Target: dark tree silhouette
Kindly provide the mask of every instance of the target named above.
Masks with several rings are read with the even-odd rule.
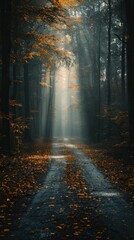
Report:
[[[6,0],[2,0],[1,6],[2,28],[1,33],[2,31],[2,80],[1,87],[2,85],[1,98],[1,102],[2,122],[2,141],[1,139],[2,151],[4,153],[10,153],[10,130],[9,111],[9,96],[10,76],[10,62],[11,42],[11,1]]]

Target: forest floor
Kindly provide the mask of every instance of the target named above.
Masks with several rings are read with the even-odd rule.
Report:
[[[1,239],[12,239],[16,240],[21,239],[27,240],[40,239],[102,239],[132,239],[127,237],[123,238],[120,235],[121,226],[116,223],[117,227],[113,224],[113,232],[111,225],[107,227],[105,221],[108,219],[101,219],[100,212],[106,213],[107,217],[113,217],[112,213],[104,209],[107,201],[108,201],[113,212],[121,205],[123,209],[128,209],[126,199],[130,206],[133,201],[134,188],[133,151],[124,148],[105,146],[90,146],[83,144],[78,144],[74,146],[73,144],[58,144],[52,149],[53,153],[51,151],[51,143],[41,144],[38,143],[31,146],[30,151],[26,151],[23,155],[9,159],[3,156],[1,163],[2,174],[0,179],[2,183],[1,190],[1,200],[0,207],[1,211],[0,222],[1,231],[0,235]],[[114,208],[113,200],[109,200],[110,194],[114,196],[119,195],[118,190],[126,196],[124,201],[121,197],[118,197],[118,204],[115,200],[117,206]],[[39,218],[43,223],[42,231],[39,224],[40,237],[34,229],[34,224],[38,224]],[[90,180],[91,169],[93,170],[94,176]],[[46,212],[46,221],[43,220],[44,216],[41,212]],[[33,221],[32,215],[37,216],[37,221]],[[41,209],[40,213],[33,211],[33,209]],[[26,224],[29,225],[29,221],[31,221],[30,225],[31,229],[27,229]],[[102,196],[96,197],[99,192],[103,192]],[[104,192],[108,193],[104,202]],[[26,230],[26,238],[23,234],[23,229]],[[104,208],[99,206],[102,201]],[[28,208],[27,216],[23,217]],[[119,213],[119,223],[122,217]],[[109,178],[113,186],[109,185]],[[63,218],[59,220],[58,214]],[[125,215],[130,215],[128,210]],[[50,218],[54,224],[50,224]],[[119,228],[119,233],[117,234],[117,228]],[[43,205],[45,200],[47,205]],[[33,206],[29,208],[32,202]],[[18,224],[18,230],[15,229]],[[88,170],[86,172],[85,165]],[[100,183],[102,186],[100,191]],[[114,188],[118,188],[117,192]],[[115,238],[115,234],[119,236]],[[60,238],[62,233],[63,238]],[[91,158],[94,165],[92,165]],[[49,211],[46,209],[50,207]],[[96,194],[94,194],[94,188]],[[94,171],[94,169],[99,169]]]
[[[41,186],[41,180],[40,182],[41,177],[45,175],[48,171],[49,157],[51,150],[51,143],[43,143],[37,142],[39,143],[34,143],[25,145],[20,153],[15,154],[10,158],[4,155],[1,156],[0,167],[0,198],[0,238],[6,237],[12,228],[12,224],[14,220],[14,211],[19,208],[24,212],[32,198],[32,194],[33,194],[39,190]]]
[[[119,189],[125,193],[123,194],[127,193],[129,198],[133,205],[134,203],[134,148],[129,149],[129,147],[125,145],[103,144],[98,145],[94,145],[78,144],[78,148],[82,149],[84,152],[86,154],[93,160],[97,167],[99,167],[103,172],[108,179]]]

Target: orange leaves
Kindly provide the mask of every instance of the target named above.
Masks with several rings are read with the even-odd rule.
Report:
[[[14,141],[14,143],[16,147],[15,151],[19,153],[20,153],[20,149],[22,146],[22,142],[23,134],[26,128],[27,130],[28,126],[24,120],[23,121],[22,117],[17,117],[13,119],[12,118],[10,122],[12,141]]]
[[[90,203],[90,198],[92,202],[93,201],[97,200],[92,198],[93,197],[88,190],[87,184],[83,176],[83,169],[80,163],[77,162],[76,157],[76,156],[63,145],[63,153],[66,157],[67,163],[65,169],[65,171],[64,180],[67,186],[68,190],[68,195],[66,195],[66,197],[68,202],[68,206],[70,209],[70,211],[68,211],[68,217],[67,219],[69,223],[69,227],[66,223],[65,228],[65,229],[69,229],[68,228],[72,230],[72,234],[76,240],[78,238],[83,239],[83,236],[85,236],[86,231],[91,231],[88,229],[97,229],[98,232],[102,231],[101,230],[99,225],[98,227],[94,220],[93,222],[92,214],[92,210],[93,208]],[[62,230],[62,226],[58,224],[57,229]],[[70,239],[70,232],[68,232],[67,239]]]
[[[30,16],[26,14],[25,14],[22,16],[25,22],[29,22],[30,18]]]
[[[110,179],[112,183],[116,185],[124,191],[130,192],[131,196],[134,192],[134,171],[132,167],[132,160],[134,157],[132,152],[130,155],[130,153],[126,151],[124,157],[123,156],[122,150],[123,150],[121,146],[118,146],[119,149],[117,149],[117,146],[112,148],[111,150],[111,146],[107,147],[106,148],[106,144],[104,149],[103,145],[102,148],[97,147],[89,147],[88,145],[80,144],[77,146],[82,149],[88,156],[92,158],[92,159],[99,168],[102,168],[105,173],[106,176]],[[134,198],[132,198],[132,201],[134,201]],[[119,158],[119,154],[121,155]]]
[[[71,78],[76,79],[79,77],[75,74],[73,74],[72,73]]]
[[[38,46],[42,47],[46,46],[47,47],[55,47],[57,42],[58,43],[61,41],[53,35],[43,34],[36,34],[35,37],[36,42],[37,40],[37,44],[34,44],[34,48],[38,49],[37,48]]]
[[[76,7],[84,1],[82,0],[59,0],[59,2],[62,6],[69,7]],[[55,0],[54,1],[55,3]]]
[[[44,87],[52,88],[52,86],[45,82],[39,82],[40,85]]]
[[[71,83],[70,85],[69,83],[69,88],[75,90],[79,90],[80,89],[80,85],[78,84]]]
[[[49,207],[55,207],[55,204],[50,204]]]
[[[70,154],[69,150],[64,147],[64,152],[62,152],[66,155],[67,161],[67,167],[65,169],[66,174],[65,175],[64,179],[67,184],[68,184],[68,189],[70,193],[71,190],[78,189],[78,195],[80,195],[80,194],[84,196],[85,196],[86,185],[85,181],[82,176],[82,169],[79,164],[76,164],[75,156],[71,153]],[[82,193],[81,191],[82,189]]]
[[[65,224],[61,224],[57,226],[56,227],[56,228],[61,230],[62,229],[65,227]]]
[[[35,56],[39,56],[41,55],[37,52],[33,51],[27,54],[27,58],[30,59],[34,58]]]
[[[9,101],[9,105],[13,107],[23,107],[23,106],[21,103],[17,103],[16,100],[10,99]]]
[[[48,157],[50,153],[50,144],[46,143],[44,148],[44,144],[36,144],[32,147],[34,152],[30,155],[26,153],[21,158],[19,157],[14,157],[10,159],[1,158],[0,166],[2,170],[1,173],[0,178],[1,184],[0,188],[1,196],[1,202],[0,209],[3,214],[0,218],[2,228],[3,226],[3,232],[0,232],[4,235],[8,230],[9,232],[9,223],[11,227],[11,223],[13,221],[9,219],[9,214],[7,219],[6,220],[7,209],[9,213],[12,213],[12,208],[17,201],[23,197],[29,192],[29,193],[39,188],[39,183],[37,180],[40,174],[41,174],[47,171],[47,166],[49,162]],[[28,204],[24,203],[21,205],[25,208]]]
[[[55,54],[60,52],[58,47],[57,44],[61,41],[53,35],[49,34],[35,34],[34,37],[36,42],[33,45],[33,49],[38,53],[34,56],[39,56],[41,60],[45,60],[44,59],[50,62],[54,62],[54,58]]]

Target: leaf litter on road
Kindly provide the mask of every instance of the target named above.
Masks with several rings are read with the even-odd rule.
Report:
[[[106,145],[105,146],[91,146],[84,144],[77,144],[77,147],[83,151],[88,157],[92,159],[97,166],[104,172],[106,177],[111,180],[111,181],[116,187],[120,189],[124,192],[129,193],[132,204],[134,204],[134,170],[133,165],[134,153],[132,149],[132,154],[129,149],[124,150],[124,153],[121,148],[117,148],[116,146],[111,147]]]

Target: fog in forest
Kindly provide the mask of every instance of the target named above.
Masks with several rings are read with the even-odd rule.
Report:
[[[88,1],[32,1],[31,7],[28,0],[25,0],[25,4],[20,1],[15,0],[7,6],[2,3],[2,9],[6,8],[7,22],[3,22],[1,26],[2,57],[1,72],[1,110],[2,114],[1,123],[1,139],[3,151],[8,152],[12,149],[16,148],[19,139],[26,141],[35,140],[39,139],[43,140],[55,138],[69,138],[96,143],[111,141],[117,143],[133,143],[133,88],[132,51],[133,45],[130,37],[133,33],[131,26],[130,29],[128,9],[125,1],[100,1],[102,0]],[[1,18],[4,14],[2,10]]]
[[[95,2],[89,5],[89,1],[85,1],[83,5],[73,9],[69,9],[69,18],[71,22],[71,27],[63,25],[60,31],[54,29],[55,36],[60,40],[58,44],[59,49],[65,52],[66,56],[65,59],[60,59],[56,60],[55,65],[47,68],[43,64],[42,68],[41,83],[42,87],[41,92],[41,117],[39,121],[40,133],[38,137],[42,139],[59,137],[64,138],[72,138],[91,141],[92,142],[99,142],[102,138],[109,139],[114,130],[115,135],[120,135],[117,132],[118,125],[114,119],[117,113],[118,116],[118,111],[123,111],[120,114],[125,114],[127,103],[126,76],[126,48],[125,44],[119,37],[123,30],[123,26],[121,20],[121,15],[112,19],[112,11],[110,14],[109,5],[108,5],[102,1]],[[118,6],[115,2],[114,8]],[[125,55],[121,58],[121,54]]]

